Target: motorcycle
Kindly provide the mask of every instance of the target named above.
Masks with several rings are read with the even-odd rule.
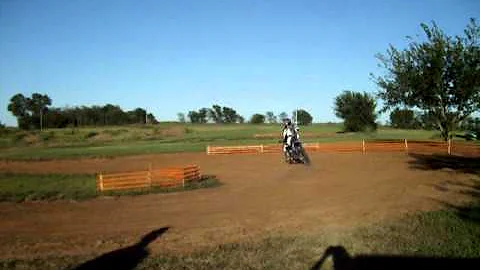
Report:
[[[288,148],[284,151],[285,161],[290,164],[302,164],[309,165],[310,163],[310,159],[305,150],[302,144],[299,140],[295,140],[292,144],[292,147]]]

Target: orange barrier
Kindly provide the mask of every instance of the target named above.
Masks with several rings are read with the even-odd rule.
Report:
[[[371,152],[397,152],[438,153],[442,153],[468,155],[480,156],[480,146],[472,143],[432,141],[410,141],[406,140],[370,141],[363,140],[360,142],[348,142],[326,143],[304,143],[303,146],[307,151],[318,152],[345,152],[343,153],[360,152],[364,153]],[[274,153],[280,153],[283,145],[277,144],[275,145],[232,146],[208,146],[206,151],[208,155],[237,154],[251,154]]]
[[[199,166],[195,165],[188,166],[175,168],[169,168],[131,172],[119,173],[103,173],[97,174],[97,190],[100,191],[120,190],[129,189],[139,189],[155,187],[168,187],[185,185],[186,182],[199,180],[201,177]]]

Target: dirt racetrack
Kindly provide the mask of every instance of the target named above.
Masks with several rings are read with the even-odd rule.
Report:
[[[251,155],[210,156],[196,153],[124,157],[112,159],[97,159],[21,162],[0,162],[0,171],[39,173],[94,173],[100,171],[112,172],[145,169],[151,162],[154,168],[174,165],[199,164],[203,173],[216,175],[224,185],[216,188],[169,194],[154,194],[134,197],[102,198],[79,202],[58,201],[54,202],[0,203],[0,256],[10,258],[41,256],[52,254],[83,254],[114,249],[137,240],[140,235],[163,226],[171,226],[169,232],[152,246],[154,250],[189,250],[227,242],[240,241],[276,232],[289,233],[307,233],[315,231],[330,231],[347,230],[356,226],[398,217],[406,213],[434,209],[442,206],[441,202],[454,202],[464,199],[455,192],[444,192],[451,183],[466,183],[476,176],[448,169],[432,170],[422,167],[416,158],[399,153],[355,154],[335,154],[311,153],[312,166],[292,165],[284,164],[278,154]]]

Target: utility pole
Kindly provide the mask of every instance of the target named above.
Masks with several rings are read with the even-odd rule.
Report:
[[[148,117],[147,108],[145,108],[145,124],[148,124]]]
[[[40,130],[43,131],[43,109],[40,109]]]

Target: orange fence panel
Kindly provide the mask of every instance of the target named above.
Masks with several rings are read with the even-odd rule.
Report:
[[[96,185],[98,191],[133,189],[151,188],[152,186],[167,187],[184,185],[187,181],[195,181],[201,179],[200,168],[196,165],[183,166],[185,167],[168,168],[144,171],[117,173],[103,173],[97,174],[97,181]]]
[[[378,140],[354,142],[320,143],[307,143],[303,144],[304,148],[309,151],[332,153],[344,153],[361,152],[365,153],[372,152],[398,152],[443,153],[454,154],[473,155],[480,155],[480,146],[475,144],[460,143],[453,141],[448,142],[436,141],[409,141],[405,139],[403,140]],[[249,154],[274,153],[281,153],[283,145],[273,144],[271,145],[230,146],[207,146],[207,155]]]

